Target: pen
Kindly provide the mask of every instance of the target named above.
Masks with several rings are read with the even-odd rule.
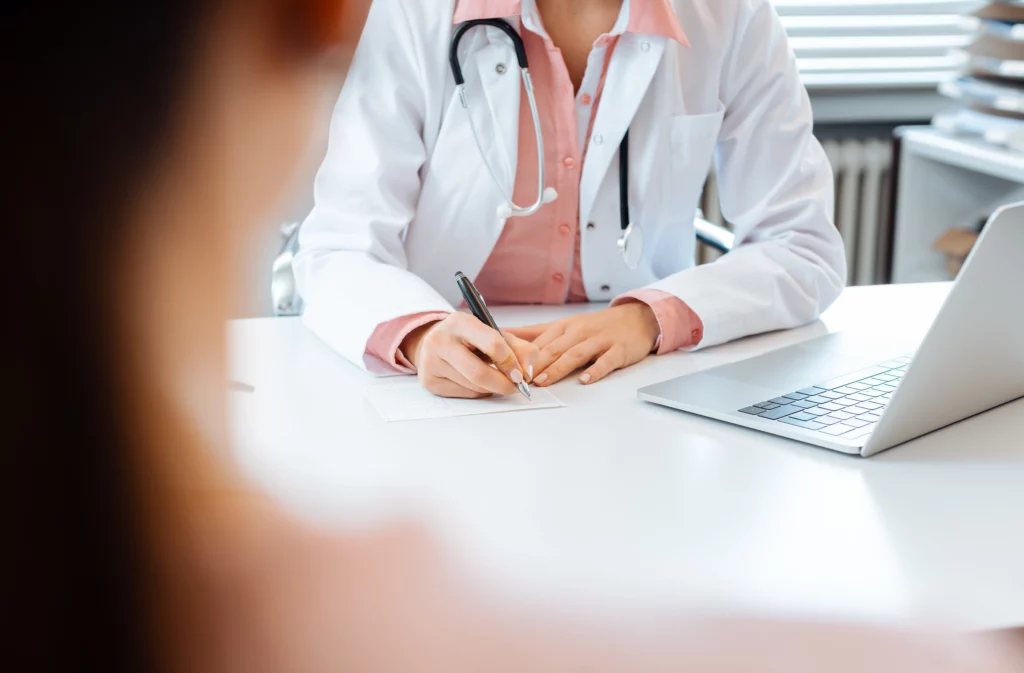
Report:
[[[255,387],[249,384],[232,380],[228,382],[228,386],[230,390],[241,392],[251,393],[255,392]]]
[[[460,271],[455,276],[457,284],[472,314],[479,320],[499,333],[503,339],[508,343],[504,335],[496,324],[487,307],[484,299],[467,276]],[[518,389],[527,399],[531,399],[531,394],[528,385],[523,381],[516,384]]]

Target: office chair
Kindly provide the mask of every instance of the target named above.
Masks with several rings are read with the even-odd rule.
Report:
[[[293,316],[302,314],[304,303],[298,292],[293,269],[293,261],[298,249],[298,241],[301,222],[294,222],[281,225],[281,235],[284,241],[281,251],[273,263],[271,286],[274,316]],[[698,211],[695,220],[696,236],[699,241],[723,254],[727,253],[734,247],[735,237],[733,233],[724,228],[704,220],[702,211]]]
[[[301,315],[304,308],[304,302],[298,291],[293,269],[294,257],[298,250],[299,233],[301,226],[301,222],[284,223],[279,230],[284,241],[281,251],[273,262],[271,282],[271,294],[273,305],[274,315],[279,317]]]
[[[735,235],[729,230],[705,220],[702,211],[698,209],[694,222],[697,240],[722,254],[725,254],[731,251],[735,244]]]

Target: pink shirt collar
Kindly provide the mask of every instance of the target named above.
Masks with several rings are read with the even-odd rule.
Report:
[[[679,22],[670,0],[623,0],[623,12],[628,12],[628,22],[624,30],[614,30],[613,35],[624,32],[662,36],[675,41],[684,46],[690,46],[687,38]],[[524,12],[535,12],[535,0],[458,0],[452,22],[457,23],[476,19],[517,17],[524,16]],[[539,24],[539,20],[534,14],[532,23]]]

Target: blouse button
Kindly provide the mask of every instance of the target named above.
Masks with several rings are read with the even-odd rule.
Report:
[[[576,163],[572,157],[566,157],[563,161],[563,165],[568,169],[572,169]]]
[[[552,279],[557,283],[561,283],[565,280],[563,274],[557,272],[552,275]]]
[[[580,99],[580,103],[585,106],[589,106],[592,102],[592,97],[588,94],[583,94]]]
[[[571,229],[569,225],[564,223],[559,226],[559,231],[562,236],[566,236],[570,233]]]

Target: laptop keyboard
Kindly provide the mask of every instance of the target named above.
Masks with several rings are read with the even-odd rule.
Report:
[[[739,410],[742,413],[822,433],[829,436],[857,439],[867,436],[873,431],[912,358],[904,356],[870,367]]]

